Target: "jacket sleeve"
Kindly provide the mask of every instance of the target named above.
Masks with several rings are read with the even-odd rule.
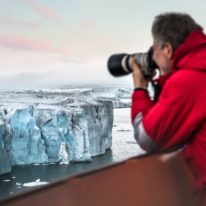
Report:
[[[172,148],[185,143],[191,135],[195,128],[197,124],[199,124],[201,115],[195,109],[195,112],[193,108],[195,104],[195,98],[192,98],[192,95],[187,91],[185,87],[181,85],[175,84],[171,81],[168,81],[165,85],[161,94],[158,102],[155,104],[150,100],[149,95],[145,92],[141,91],[137,91],[133,93],[132,100],[132,119],[134,130],[135,137],[140,146],[145,150],[149,152],[156,150],[160,150]]]

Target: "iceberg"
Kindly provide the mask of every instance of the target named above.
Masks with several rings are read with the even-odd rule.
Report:
[[[92,161],[92,157],[104,154],[106,150],[111,148],[112,144],[113,110],[113,106],[112,101],[104,100],[99,100],[95,97],[82,95],[81,92],[75,92],[75,96],[70,93],[48,92],[41,91],[41,94],[34,91],[15,91],[0,93],[0,107],[2,111],[0,115],[0,175],[11,171],[12,166],[17,165],[42,164],[45,163],[63,163],[67,164],[71,162]]]
[[[5,113],[4,109],[3,111],[2,109],[0,112],[0,174],[2,174],[7,173],[11,171],[12,151],[11,138],[11,134],[9,126],[6,122]]]
[[[33,106],[29,106],[28,108],[16,109],[13,115],[10,117],[9,122],[11,128],[12,156],[12,165],[22,165],[36,163],[44,163],[48,161],[48,158],[45,152],[45,148],[43,139],[41,137],[41,133],[40,128],[37,127],[35,118],[33,116],[34,109]]]

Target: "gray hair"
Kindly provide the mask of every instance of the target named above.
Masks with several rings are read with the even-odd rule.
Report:
[[[163,44],[167,42],[169,42],[172,46],[175,51],[179,46],[186,38],[190,33],[196,30],[203,30],[203,28],[198,24],[195,21],[191,16],[187,14],[181,13],[169,12],[171,13],[166,13],[156,16],[152,25],[152,33],[153,37],[157,42],[161,42]]]

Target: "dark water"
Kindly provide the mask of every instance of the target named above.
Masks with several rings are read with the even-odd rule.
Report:
[[[5,198],[17,194],[22,193],[29,190],[34,189],[34,187],[22,187],[23,183],[33,182],[38,179],[42,182],[52,182],[82,173],[90,171],[97,169],[120,162],[124,160],[143,153],[136,143],[133,137],[133,133],[129,117],[130,111],[129,109],[115,109],[114,113],[113,144],[112,149],[107,151],[104,155],[99,156],[93,158],[92,162],[76,163],[72,163],[67,165],[53,164],[47,165],[17,166],[13,168],[11,173],[0,176],[0,198]]]
[[[108,150],[105,155],[93,158],[93,162],[76,163],[72,163],[68,165],[61,165],[57,164],[47,165],[42,165],[34,166],[36,165],[28,166],[19,166],[13,167],[12,172],[12,173],[7,174],[0,176],[0,197],[6,197],[13,194],[20,193],[22,192],[34,188],[27,187],[23,187],[22,185],[23,183],[32,182],[38,179],[42,181],[51,182],[55,181],[84,172],[94,170],[100,167],[103,167],[112,163],[112,151]],[[8,182],[4,180],[6,180],[11,180]]]

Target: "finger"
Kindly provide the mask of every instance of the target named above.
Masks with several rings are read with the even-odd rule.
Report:
[[[140,67],[135,59],[135,58],[132,57],[130,63],[133,71],[136,70],[141,70]]]

